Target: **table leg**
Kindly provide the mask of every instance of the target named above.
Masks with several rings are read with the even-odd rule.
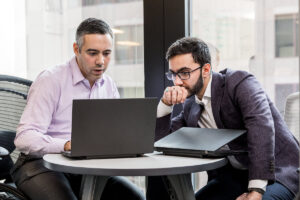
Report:
[[[167,176],[167,180],[168,180],[170,184],[167,184],[170,195],[170,199],[173,200],[195,200],[195,196],[191,180],[191,174],[181,174],[177,175],[171,175]]]
[[[98,176],[88,175],[84,175],[83,178],[81,185],[81,194],[82,200],[100,200],[100,198],[101,196],[107,181],[109,177],[107,176]]]

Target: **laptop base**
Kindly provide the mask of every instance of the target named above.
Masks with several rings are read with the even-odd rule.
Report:
[[[238,150],[226,150],[208,151],[192,150],[174,149],[169,149],[159,148],[155,148],[156,151],[160,151],[164,153],[163,154],[167,155],[178,156],[188,157],[207,158],[220,158],[228,156],[236,155],[247,154],[247,152],[246,151]]]
[[[114,158],[120,158],[137,157],[141,157],[144,155],[142,154],[129,154],[113,155],[103,155],[87,156],[76,156],[72,155],[71,151],[63,151],[61,152],[63,156],[74,159],[97,159]]]

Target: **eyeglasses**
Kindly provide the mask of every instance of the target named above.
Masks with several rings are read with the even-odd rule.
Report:
[[[168,79],[169,80],[175,81],[177,75],[181,80],[186,80],[190,78],[190,74],[195,71],[202,68],[202,66],[199,67],[191,71],[184,71],[174,72],[170,71],[166,72],[166,76]]]

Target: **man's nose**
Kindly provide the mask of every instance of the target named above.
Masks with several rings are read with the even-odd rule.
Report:
[[[96,63],[98,65],[104,65],[104,56],[100,54],[97,58]]]
[[[177,75],[176,74],[174,78],[173,76],[173,81],[174,85],[179,86],[183,84],[183,83],[179,76]]]

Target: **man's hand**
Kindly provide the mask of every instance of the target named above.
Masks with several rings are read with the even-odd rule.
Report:
[[[70,151],[71,149],[71,141],[69,141],[65,143],[64,147],[64,151]]]
[[[253,191],[249,193],[244,193],[237,198],[236,200],[262,200],[262,194],[258,193],[260,192]]]
[[[186,99],[188,95],[188,91],[183,87],[177,86],[173,86],[171,87],[167,87],[164,92],[162,99],[162,102],[167,105],[169,106],[181,103],[183,103]]]

